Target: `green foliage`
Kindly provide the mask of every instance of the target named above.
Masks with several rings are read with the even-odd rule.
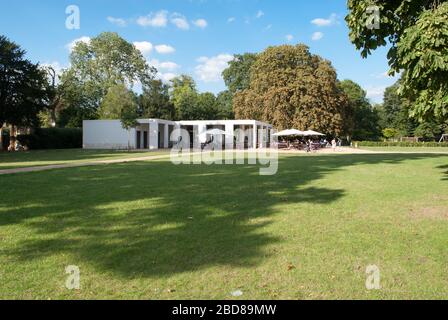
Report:
[[[123,107],[121,111],[120,119],[123,129],[127,130],[128,131],[138,125],[138,114],[135,105],[132,105],[128,104],[124,106]]]
[[[106,95],[102,101],[98,113],[100,119],[107,120],[116,120],[120,119],[123,111],[126,107],[132,108],[136,110],[136,103],[134,94],[130,91],[125,86],[121,84],[122,85],[115,85],[111,87]]]
[[[354,144],[357,144],[359,148],[360,147],[413,147],[417,148],[419,147],[424,148],[422,147],[433,148],[439,147],[442,148],[448,148],[448,143],[426,142],[382,142],[366,141],[362,141],[360,142],[354,142]]]
[[[35,129],[34,133],[30,135],[19,135],[17,138],[22,145],[27,146],[30,150],[51,149],[71,149],[82,148],[82,129],[56,128],[39,128]]]
[[[242,55],[238,54],[234,56],[234,60],[229,62],[229,67],[224,70],[222,74],[226,85],[232,94],[248,89],[250,85],[250,79],[251,69],[257,59],[257,54],[250,53],[246,53]]]
[[[181,75],[171,81],[172,85],[171,96],[171,100],[174,105],[176,113],[176,120],[195,120],[195,110],[197,99],[198,94],[194,80],[189,76],[185,75]]]
[[[176,119],[181,120],[215,120],[221,118],[223,111],[220,104],[214,94],[207,92],[199,94],[197,91],[195,82],[190,76],[182,75],[172,80],[171,101],[173,102],[176,112]]]
[[[418,125],[418,121],[410,117],[411,102],[409,100],[402,97],[398,94],[399,82],[397,83],[385,89],[385,91],[383,104],[378,109],[380,117],[380,124],[382,128],[393,128],[400,132],[400,135],[405,136],[413,136],[415,130]]]
[[[441,133],[440,126],[434,123],[428,122],[424,122],[419,125],[416,129],[414,135],[419,138],[426,139],[433,139],[438,135]]]
[[[236,93],[234,97],[234,110],[237,119],[251,118],[271,123],[277,128],[282,129],[293,127],[302,130],[311,129],[334,135],[340,135],[345,133],[344,121],[351,113],[349,109],[350,105],[345,94],[343,94],[337,84],[337,77],[335,69],[331,66],[330,62],[310,53],[306,45],[286,46],[271,47],[259,55],[251,70],[251,81],[249,89]]]
[[[228,90],[221,92],[217,95],[216,102],[218,104],[219,114],[220,114],[219,118],[222,119],[227,120],[231,120],[235,119],[235,116],[233,110],[233,94]]]
[[[63,99],[67,108],[78,109],[84,109],[81,111],[70,111],[69,114],[79,114],[93,116],[99,107],[103,98],[114,85],[125,83],[130,84],[140,83],[144,86],[148,85],[153,80],[156,70],[149,66],[139,50],[132,44],[128,42],[115,33],[105,32],[94,38],[88,43],[80,42],[74,47],[70,57],[70,61],[71,67],[62,74],[61,83],[64,87]]]
[[[25,52],[16,44],[10,41],[5,36],[0,36],[0,128],[5,122],[17,126],[36,126],[39,122],[38,116],[39,112],[45,108],[48,98],[46,89],[47,83],[46,74],[40,69],[38,65],[32,63],[25,58]]]
[[[373,108],[367,98],[366,93],[358,84],[350,80],[344,80],[339,83],[340,89],[347,95],[353,114],[351,123],[350,118],[346,117],[344,123],[347,128],[346,131],[352,131],[352,138],[356,140],[376,140],[382,135],[379,126],[379,116],[377,110]]]
[[[143,88],[143,93],[139,97],[138,101],[139,107],[139,113],[142,118],[173,120],[175,119],[175,109],[173,104],[170,100],[169,91],[169,86],[161,81],[159,80],[153,80],[148,87]]]
[[[415,101],[411,113],[411,115],[421,120],[426,119],[448,119],[448,3],[444,3],[434,10],[429,10],[422,13],[417,20],[416,24],[406,29],[401,40],[398,44],[398,56],[400,60],[400,67],[405,68],[407,72],[404,73],[402,85],[400,89],[405,96],[411,97]]]
[[[391,45],[388,54],[388,58],[392,73],[404,71],[404,76],[400,88],[401,95],[412,101],[410,114],[420,120],[439,118],[445,121],[448,117],[448,5],[447,0],[399,0],[395,1],[383,0],[348,0],[349,13],[346,20],[350,29],[350,39],[361,52],[362,56],[366,57],[374,50],[381,46]],[[380,9],[381,24],[379,28],[368,28],[366,24],[366,13],[368,6],[376,5]]]
[[[384,137],[387,139],[391,139],[396,138],[400,136],[400,132],[396,129],[392,128],[384,128],[382,132]]]

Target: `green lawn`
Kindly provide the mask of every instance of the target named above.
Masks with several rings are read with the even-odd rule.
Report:
[[[173,165],[167,161],[152,161],[1,176],[0,193],[0,298],[53,299],[117,298],[148,299],[233,299],[231,292],[242,290],[242,299],[409,298],[448,298],[448,156],[440,155],[359,154],[349,155],[288,156],[281,158],[278,175],[272,176],[258,176],[258,168],[246,165],[237,166]],[[78,265],[81,271],[81,290],[69,291],[64,286],[66,278],[65,269],[69,265]],[[373,264],[380,268],[382,289],[378,291],[365,290],[366,267]]]
[[[54,165],[70,163],[79,163],[100,160],[107,160],[125,158],[143,157],[160,155],[169,153],[165,151],[149,152],[142,152],[134,151],[130,152],[126,151],[96,150],[69,149],[67,150],[51,150],[35,151],[10,153],[6,152],[0,152],[0,170],[38,166]]]
[[[448,148],[444,147],[360,147],[360,149],[378,152],[402,152],[421,153],[437,153],[448,154]]]

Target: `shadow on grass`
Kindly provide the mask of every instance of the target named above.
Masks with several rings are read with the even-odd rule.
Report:
[[[444,170],[443,175],[444,173],[444,177],[443,180],[447,180],[448,182],[448,165],[444,165],[437,167],[442,170]]]
[[[389,155],[365,155],[306,157],[286,157],[281,159],[279,172],[276,176],[266,177],[258,176],[258,167],[242,166],[175,166],[168,162],[147,162],[53,171],[15,176],[6,176],[0,190],[5,200],[0,206],[0,226],[23,225],[32,230],[32,234],[13,249],[4,249],[2,254],[26,261],[64,253],[73,256],[73,264],[81,265],[88,263],[105,272],[112,272],[124,278],[170,276],[177,273],[194,271],[213,266],[227,265],[248,267],[256,265],[269,256],[268,245],[281,243],[282,239],[269,233],[266,229],[278,211],[277,206],[301,203],[312,203],[329,204],[345,196],[345,190],[306,186],[311,182],[333,172],[352,165],[384,163],[399,164],[403,161],[422,159],[430,155]],[[292,214],[307,215],[306,211]]]
[[[84,161],[108,159],[119,156],[138,156],[144,153],[143,151],[130,151],[122,150],[118,151],[110,150],[94,150],[72,149],[62,149],[60,150],[44,150],[20,152],[0,152],[0,170],[9,169],[21,166],[16,164],[25,164],[25,166],[29,166],[32,164],[38,166],[48,163],[63,162]]]

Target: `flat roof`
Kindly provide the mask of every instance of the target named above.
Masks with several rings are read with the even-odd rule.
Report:
[[[137,122],[141,123],[139,124],[153,123],[155,122],[163,124],[170,124],[174,125],[177,124],[186,126],[193,125],[223,125],[227,124],[242,125],[258,125],[272,128],[274,127],[270,124],[255,120],[186,120],[174,121],[159,119],[138,119]],[[121,121],[119,120],[85,120],[82,122],[93,122],[98,121],[96,122],[106,121],[104,122],[110,121],[108,122]]]

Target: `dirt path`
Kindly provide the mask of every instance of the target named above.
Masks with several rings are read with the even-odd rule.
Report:
[[[0,175],[4,175],[20,173],[45,171],[57,169],[73,168],[91,166],[107,165],[112,164],[127,163],[144,161],[168,159],[170,158],[170,154],[164,154],[164,155],[141,157],[104,160],[98,160],[83,162],[61,164],[41,166],[0,170]],[[321,154],[347,154],[345,155],[354,154],[416,154],[416,152],[407,152],[385,151],[375,151],[359,149],[346,148],[342,147],[337,149],[337,152],[330,149],[319,150],[317,153],[311,153],[316,155]],[[304,151],[282,150],[278,154],[307,154]],[[441,154],[437,152],[427,152],[427,154]],[[190,156],[198,153],[191,153],[189,154],[184,154],[184,156]]]

